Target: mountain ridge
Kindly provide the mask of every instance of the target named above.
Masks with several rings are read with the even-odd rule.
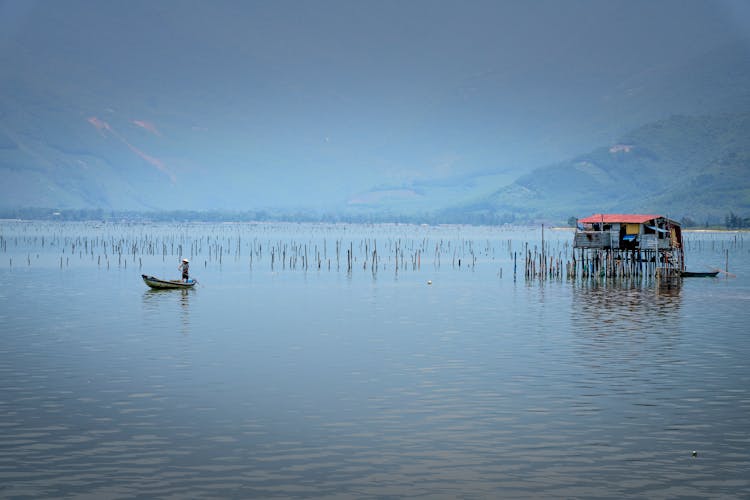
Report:
[[[499,188],[507,187],[506,198],[525,200],[527,187],[514,184],[520,173],[562,161],[603,144],[614,144],[636,126],[677,113],[692,115],[750,109],[750,43],[743,39],[679,61],[664,62],[611,85],[596,86],[597,75],[566,75],[568,88],[550,88],[539,74],[531,89],[523,88],[524,77],[500,66],[461,77],[396,121],[379,123],[382,136],[353,122],[328,119],[326,109],[300,109],[289,124],[274,116],[272,124],[254,120],[252,112],[265,106],[257,96],[232,106],[233,82],[224,81],[219,89],[176,84],[174,89],[162,89],[151,75],[143,81],[120,70],[112,76],[79,56],[69,68],[49,58],[30,65],[23,55],[30,49],[19,43],[6,46],[0,60],[15,71],[0,73],[0,208],[42,207],[138,210],[264,210],[367,215],[449,213],[451,206],[477,204]],[[529,217],[539,211],[521,204],[506,204],[518,212],[500,218]],[[330,129],[347,130],[349,142],[345,145]],[[296,105],[304,102],[304,86],[294,93]],[[133,86],[116,86],[117,78],[127,77]],[[167,81],[178,82],[184,68]],[[293,152],[282,159],[278,153],[287,148]],[[503,119],[502,112],[508,112],[519,120]],[[86,83],[78,86],[72,74]],[[338,118],[353,120],[350,112]],[[595,168],[581,163],[578,170]],[[117,66],[110,60],[104,68]]]
[[[676,115],[644,125],[626,134],[616,143],[558,163],[537,169],[477,202],[445,211],[446,216],[513,222],[520,214],[529,219],[566,220],[570,217],[603,212],[655,212],[702,222],[716,222],[729,212],[750,213],[750,113],[738,113],[697,116]]]

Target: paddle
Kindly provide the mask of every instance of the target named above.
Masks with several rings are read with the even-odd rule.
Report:
[[[737,277],[735,274],[724,271],[720,269],[714,268],[710,268],[713,270],[711,271],[716,271],[727,275],[727,277],[735,278]]]

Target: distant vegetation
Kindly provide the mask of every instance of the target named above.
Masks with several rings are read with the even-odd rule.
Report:
[[[444,223],[434,214],[412,215],[397,216],[384,214],[338,214],[328,213],[269,211],[229,211],[211,210],[207,211],[189,210],[155,211],[80,209],[23,208],[19,209],[0,209],[0,219],[63,221],[101,221],[162,222],[313,222],[342,223],[394,223],[435,224]]]
[[[25,208],[23,209],[0,209],[0,219],[23,220],[68,221],[135,222],[203,222],[210,223],[233,222],[297,222],[352,223],[372,224],[377,223],[428,224],[434,225],[443,224],[497,225],[508,224],[525,225],[542,222],[513,216],[509,214],[501,215],[494,219],[487,217],[446,218],[435,214],[427,214],[397,217],[357,214],[346,215],[290,213],[263,211],[192,211],[186,210],[164,211],[120,211],[96,209],[69,209]],[[683,228],[738,229],[750,229],[750,216],[741,216],[731,212],[719,223],[698,222],[688,217],[679,220]],[[570,216],[565,223],[557,222],[574,228],[578,217]]]
[[[725,221],[725,226],[730,229],[743,229],[750,228],[750,217],[741,217],[737,215],[732,212],[726,216]]]

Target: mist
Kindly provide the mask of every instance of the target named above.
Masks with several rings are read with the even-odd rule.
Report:
[[[462,202],[507,185],[522,174],[608,143],[635,126],[676,113],[696,111],[678,103],[655,107],[638,92],[661,74],[729,44],[745,44],[749,8],[741,2],[667,1],[470,2],[293,2],[175,1],[114,3],[90,1],[1,1],[0,55],[1,75],[0,157],[19,206],[50,205],[210,209],[243,209],[265,207],[338,209],[371,200],[409,202],[421,207]],[[64,194],[42,196],[31,187],[33,171]]]

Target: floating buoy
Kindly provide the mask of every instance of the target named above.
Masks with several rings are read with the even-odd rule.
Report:
[[[431,285],[432,283],[431,279],[430,281],[429,279],[427,282],[428,285]]]

